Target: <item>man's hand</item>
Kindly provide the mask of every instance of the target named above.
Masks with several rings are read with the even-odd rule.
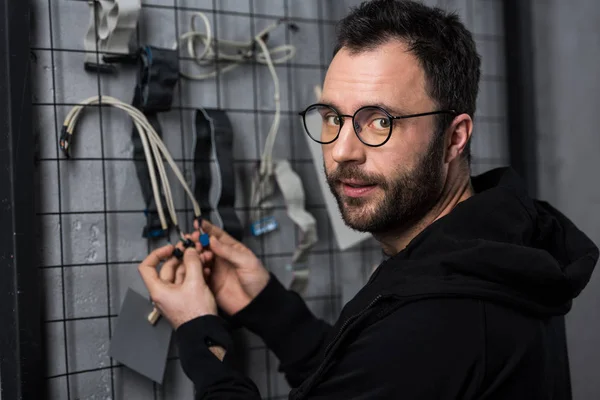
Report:
[[[217,315],[217,310],[215,299],[205,281],[203,274],[203,266],[197,251],[192,248],[185,250],[182,262],[172,256],[174,248],[171,244],[155,250],[140,264],[138,268],[144,282],[149,291],[152,300],[161,312],[170,322],[174,329],[191,320],[204,315]],[[161,268],[160,278],[156,268],[161,262],[168,259]]]
[[[233,315],[248,305],[266,286],[270,278],[269,273],[251,250],[219,228],[204,220],[201,227],[210,237],[210,247],[204,251],[202,255],[206,261],[207,282],[214,295],[218,305],[229,315]],[[194,241],[198,240],[199,234],[197,231],[192,237]],[[197,248],[201,249],[199,243]],[[198,229],[197,222],[195,228]]]

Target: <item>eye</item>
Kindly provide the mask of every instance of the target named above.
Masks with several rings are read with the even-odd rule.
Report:
[[[376,118],[378,119],[374,119],[372,123],[374,128],[377,129],[389,129],[391,124],[390,125],[390,120],[387,118]]]
[[[339,116],[332,114],[331,114],[324,116],[324,118],[325,122],[329,125],[338,126],[341,124],[341,119]]]

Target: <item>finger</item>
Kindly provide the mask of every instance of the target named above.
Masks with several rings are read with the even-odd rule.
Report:
[[[203,266],[197,251],[191,248],[185,250],[183,261],[185,268],[185,274],[186,280],[199,281],[205,283],[202,271],[203,271]]]
[[[187,247],[188,246],[195,245],[195,244],[192,238],[192,235],[188,234],[183,234],[181,238],[178,243],[177,247],[183,252]]]
[[[239,242],[232,237],[222,229],[212,224],[206,220],[202,220],[202,229],[210,236],[214,236],[220,240],[224,243],[229,244],[233,244]]]
[[[160,270],[159,276],[162,281],[171,283],[174,282],[175,276],[175,272],[177,268],[182,262],[175,257],[172,257],[164,263]]]
[[[205,251],[200,254],[200,259],[204,266],[205,265],[206,266],[212,263],[214,259],[214,255],[212,252],[208,251]]]
[[[203,247],[200,243],[199,240],[200,236],[200,232],[198,231],[194,231],[193,233],[185,235],[186,240],[187,239],[190,239],[194,244],[196,249],[198,252],[202,251]]]
[[[190,236],[191,240],[198,244],[200,233],[199,231],[194,231]]]
[[[238,249],[234,246],[225,243],[215,237],[211,237],[211,250],[215,255],[224,259],[230,262],[235,265],[243,262],[243,253]]]
[[[185,248],[184,244],[182,240],[178,240],[175,245],[175,248],[179,250],[181,253],[179,254],[182,254],[184,252]]]
[[[190,235],[190,239],[195,243],[195,247],[198,252],[201,252],[203,249],[203,247],[201,243],[200,242],[200,235],[201,235],[199,231],[195,231]]]
[[[157,290],[161,283],[157,270],[157,266],[164,260],[171,256],[173,249],[173,245],[166,245],[155,250],[146,257],[138,267],[138,270],[152,297],[153,292]]]
[[[184,282],[186,273],[186,269],[184,265],[182,264],[177,268],[175,278],[175,283],[176,285],[180,285]]]
[[[211,274],[211,270],[208,268],[204,268],[203,270],[204,280],[208,283],[210,280]]]

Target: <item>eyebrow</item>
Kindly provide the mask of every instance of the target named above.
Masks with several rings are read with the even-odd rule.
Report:
[[[399,108],[393,107],[383,103],[378,102],[376,103],[370,103],[360,104],[350,115],[360,108],[367,106],[372,106],[379,107],[387,111],[394,116],[398,116],[409,115],[409,112],[405,110]],[[329,105],[341,113],[341,107],[337,104],[327,101],[323,99],[320,99],[319,102],[321,104]]]

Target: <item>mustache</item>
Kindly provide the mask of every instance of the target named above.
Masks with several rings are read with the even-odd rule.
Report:
[[[388,186],[384,176],[377,174],[367,174],[356,165],[347,165],[341,164],[334,170],[326,174],[327,179],[330,184],[335,184],[342,180],[356,179],[372,185],[377,185],[385,189]]]

